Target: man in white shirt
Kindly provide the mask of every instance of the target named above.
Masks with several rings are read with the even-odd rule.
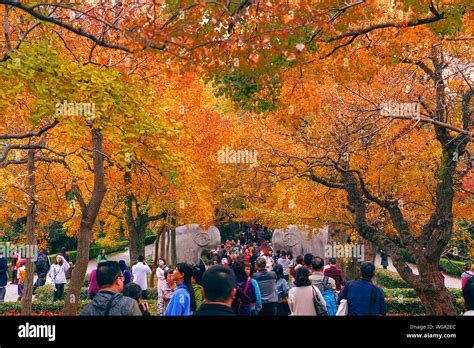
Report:
[[[147,276],[151,274],[152,272],[149,266],[146,264],[144,256],[140,256],[139,255],[137,264],[135,264],[132,268],[133,283],[137,284],[138,285],[142,288],[142,297],[145,301],[148,297],[148,292],[147,294],[148,285],[148,281]]]

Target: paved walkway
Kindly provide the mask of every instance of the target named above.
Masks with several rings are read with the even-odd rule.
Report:
[[[9,283],[7,286],[7,289],[5,298],[5,302],[15,302],[18,297],[17,289],[17,285],[13,285]],[[109,255],[109,260],[114,261],[125,260],[128,264],[129,260],[129,254],[128,250],[123,252],[114,253]],[[87,275],[97,266],[97,258],[94,258],[89,261],[87,269]],[[145,256],[152,255],[153,253],[153,243],[145,247]],[[35,275],[35,280],[37,278]]]
[[[461,289],[461,280],[457,278],[453,277],[449,275],[445,275],[445,283],[446,287],[451,288]],[[390,258],[388,258],[388,270],[398,273],[393,264]],[[381,263],[381,259],[379,254],[377,254],[375,262],[376,267],[378,268],[382,268]],[[408,263],[409,266],[412,270],[414,274],[419,274],[416,265]]]

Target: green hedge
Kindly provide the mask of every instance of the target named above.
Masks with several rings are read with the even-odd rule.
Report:
[[[445,259],[444,258],[440,260],[440,265],[444,267],[445,269],[445,274],[450,275],[454,277],[460,278],[461,274],[465,271],[463,269],[464,267],[465,262],[456,261]],[[459,267],[460,269],[456,268]]]
[[[32,301],[32,309],[33,313],[37,314],[46,315],[60,315],[62,311],[64,305],[64,301],[54,301],[56,302],[48,301],[42,302]],[[20,302],[5,302],[0,304],[0,315],[18,315],[21,311],[21,306]],[[152,315],[157,315],[157,300],[148,300],[149,310]],[[88,300],[81,300],[78,307],[78,315],[85,305],[91,302]]]
[[[445,274],[455,277],[460,277],[463,272],[464,262],[460,261],[451,260],[451,261],[445,258],[441,258],[439,264],[445,268],[446,269]],[[415,261],[411,256],[406,249],[402,248],[400,250],[403,257],[405,261],[411,263],[415,263]]]
[[[54,314],[58,314],[58,312],[61,312],[64,306],[64,301],[41,301],[43,302],[37,301],[32,301],[32,311],[35,313],[40,314],[38,313],[44,314],[49,313]],[[5,302],[0,304],[0,315],[6,313],[4,312],[9,312],[14,311],[17,313],[21,312],[21,302]],[[78,312],[80,312],[84,306],[91,302],[89,301],[80,301],[78,308]]]
[[[376,283],[380,286],[386,288],[413,288],[408,284],[396,273],[388,270],[382,269],[377,269],[376,272]]]
[[[53,285],[44,285],[42,286],[37,288],[35,292],[35,300],[38,301],[44,302],[51,301],[53,298],[55,291],[55,289]]]
[[[405,261],[411,263],[416,263],[415,261],[409,253],[405,248],[400,248],[400,251]]]
[[[149,288],[148,291],[148,298],[151,300],[157,300],[158,294],[158,289],[155,287],[151,288]],[[155,280],[156,282],[156,277]]]
[[[413,298],[417,299],[418,297],[414,289],[410,288],[383,288],[384,296],[387,298],[397,298],[401,297],[406,298]],[[449,291],[453,293],[454,296],[458,299],[462,298],[462,293],[460,289],[448,288]]]
[[[424,307],[421,302],[418,298],[386,298],[387,308],[387,312],[390,314],[395,314],[418,315],[424,315],[425,311]],[[456,299],[456,311],[460,316],[463,312],[463,308],[462,299]]]
[[[96,258],[99,254],[101,249],[106,249],[107,254],[118,252],[122,252],[126,250],[125,248],[128,247],[128,241],[120,241],[115,243],[114,247],[107,247],[100,245],[92,245],[89,249],[89,260]],[[156,235],[149,235],[145,237],[145,245],[151,244],[156,240]],[[77,259],[77,251],[67,251],[71,262],[75,263]],[[53,254],[49,256],[52,263],[53,263],[55,258],[57,254]]]
[[[425,310],[420,300],[416,298],[386,298],[388,314],[395,315],[425,315]],[[59,315],[64,305],[64,301],[58,301],[54,302],[50,301],[44,302],[36,302],[34,301],[32,305],[34,313],[45,315]],[[0,303],[0,315],[7,313],[7,315],[13,310],[19,314],[21,310],[21,306],[19,302],[6,302],[4,303]],[[148,300],[149,309],[152,315],[157,315],[157,300]],[[456,303],[456,308],[459,315],[463,314],[462,300],[457,298]],[[78,309],[78,314],[86,304],[90,303],[90,301],[80,301]]]

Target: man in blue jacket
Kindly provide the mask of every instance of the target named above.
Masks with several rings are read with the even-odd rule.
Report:
[[[375,316],[386,315],[387,309],[382,289],[374,285],[372,281],[375,275],[375,267],[373,263],[369,262],[362,262],[359,273],[361,278],[347,283],[338,297],[338,305],[340,304],[341,300],[346,299],[348,304],[348,316]]]

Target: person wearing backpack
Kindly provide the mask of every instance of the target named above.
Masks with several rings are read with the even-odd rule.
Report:
[[[299,267],[295,274],[294,286],[289,290],[288,303],[292,316],[317,316],[319,311],[319,315],[323,315],[327,314],[326,304],[322,295],[318,288],[312,284],[309,278],[309,270],[305,267]]]
[[[245,265],[242,263],[236,263],[232,266],[236,279],[235,285],[237,290],[235,299],[232,304],[232,307],[235,313],[240,316],[251,316],[251,304],[256,302],[256,293],[253,285],[251,279],[248,278],[245,269]]]
[[[37,254],[35,269],[38,276],[41,274],[46,274],[48,273],[51,266],[50,258],[49,257],[45,251],[42,251]]]
[[[324,260],[320,257],[317,256],[312,259],[311,264],[311,275],[309,278],[312,284],[318,288],[322,294],[325,301],[329,316],[335,316],[337,311],[337,293],[336,284],[335,280],[323,274],[324,264]]]
[[[349,282],[345,285],[337,300],[339,306],[342,300],[346,300],[348,308],[347,315],[350,316],[375,316],[386,315],[387,311],[387,308],[382,289],[374,285],[372,281],[375,275],[375,267],[373,263],[369,262],[363,262],[360,267],[359,273],[360,275],[360,279]]]
[[[106,261],[101,263],[96,272],[97,281],[100,289],[96,294],[91,302],[85,306],[80,315],[83,316],[142,316],[142,313],[136,300],[125,296],[121,292],[123,289],[123,276],[118,262],[114,261]]]
[[[342,289],[342,285],[344,282],[342,272],[336,265],[336,259],[334,258],[329,258],[327,268],[324,269],[324,275],[329,277],[335,280],[336,284],[336,289],[339,293]]]

